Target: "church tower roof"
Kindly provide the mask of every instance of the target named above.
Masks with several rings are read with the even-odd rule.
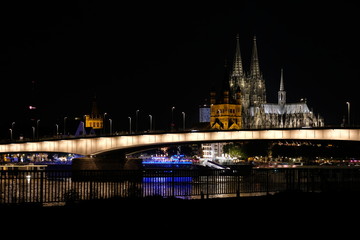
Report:
[[[98,108],[96,95],[95,95],[92,102],[92,108],[91,115],[95,116],[99,115],[99,111]]]
[[[283,74],[283,69],[281,69],[281,73],[280,86],[280,91],[284,91],[286,89],[284,89]]]
[[[232,74],[232,76],[242,77],[244,75],[243,70],[241,55],[240,49],[239,38],[239,34],[237,34],[236,39],[236,50],[234,60]]]
[[[283,73],[283,69],[281,69],[280,86],[280,90],[278,92],[278,104],[284,106],[286,103],[286,92],[284,86]]]
[[[257,51],[256,36],[254,36],[253,41],[253,47],[251,63],[250,70],[250,76],[251,78],[260,79],[261,77],[260,69],[259,64],[258,53]]]

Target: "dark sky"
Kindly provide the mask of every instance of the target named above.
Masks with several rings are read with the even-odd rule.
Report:
[[[113,121],[113,128],[120,131],[128,129],[128,117],[135,119],[135,111],[139,109],[139,124],[145,129],[149,122],[148,114],[152,114],[156,129],[168,128],[171,117],[171,107],[175,106],[174,116],[179,125],[184,111],[189,125],[198,120],[198,107],[209,94],[212,84],[222,81],[225,61],[232,63],[235,51],[236,33],[240,35],[240,46],[244,68],[248,71],[250,62],[253,35],[256,35],[260,65],[266,84],[268,102],[277,102],[281,68],[284,68],[284,79],[288,102],[297,102],[301,98],[307,98],[309,107],[324,117],[326,125],[340,124],[343,116],[347,114],[347,100],[351,103],[351,122],[359,124],[359,67],[358,7],[352,2],[347,3],[339,2],[314,5],[313,1],[294,1],[274,2],[240,1],[236,4],[208,3],[204,5],[185,4],[181,2],[169,4],[123,4],[118,1],[52,1],[37,3],[30,1],[0,4],[1,33],[0,66],[2,113],[0,120],[1,135],[8,137],[12,121],[20,128],[26,119],[26,111],[34,93],[38,99],[37,107],[43,128],[55,128],[55,123],[62,124],[64,116],[75,117],[90,113],[92,99],[96,94],[100,112],[106,112]]]

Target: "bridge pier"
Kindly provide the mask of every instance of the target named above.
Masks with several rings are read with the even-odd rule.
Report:
[[[72,161],[72,169],[75,170],[137,170],[142,168],[142,159],[136,158],[126,158],[126,152],[122,151],[115,151],[113,152],[107,152],[106,154],[96,155],[92,155],[79,158],[74,158]]]

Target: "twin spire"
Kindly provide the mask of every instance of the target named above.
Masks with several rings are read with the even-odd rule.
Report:
[[[240,48],[239,38],[239,34],[237,34],[236,39],[236,50],[233,67],[232,76],[243,77],[244,75],[243,67],[242,62]],[[253,41],[253,47],[251,63],[250,72],[250,77],[253,78],[257,79],[261,78],[261,75],[260,70],[258,57],[256,40],[256,36],[254,36]]]
[[[253,46],[251,62],[250,71],[250,78],[253,79],[262,79],[261,73],[260,70],[259,62],[257,49],[256,36],[254,36],[253,39]],[[239,38],[239,34],[237,34],[236,39],[236,49],[232,73],[232,77],[240,77],[240,78],[244,77],[244,73],[241,56]],[[285,91],[284,87],[283,78],[283,69],[281,69],[280,92],[281,91]]]

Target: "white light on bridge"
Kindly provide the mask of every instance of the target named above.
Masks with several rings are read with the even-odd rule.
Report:
[[[192,141],[205,140],[205,133],[195,132],[190,133],[186,134],[186,138],[188,141]]]
[[[138,135],[128,135],[120,136],[87,138],[75,139],[67,139],[50,141],[28,142],[21,142],[4,144],[0,144],[0,153],[17,152],[44,152],[48,151],[73,153],[81,155],[89,155],[96,152],[101,152],[113,149],[119,149],[137,146],[145,146],[155,144],[159,144],[191,142],[223,141],[244,140],[252,140],[287,139],[332,140],[343,140],[360,141],[360,129],[288,129],[278,130],[247,130],[225,131],[213,131],[178,133],[150,134]]]

